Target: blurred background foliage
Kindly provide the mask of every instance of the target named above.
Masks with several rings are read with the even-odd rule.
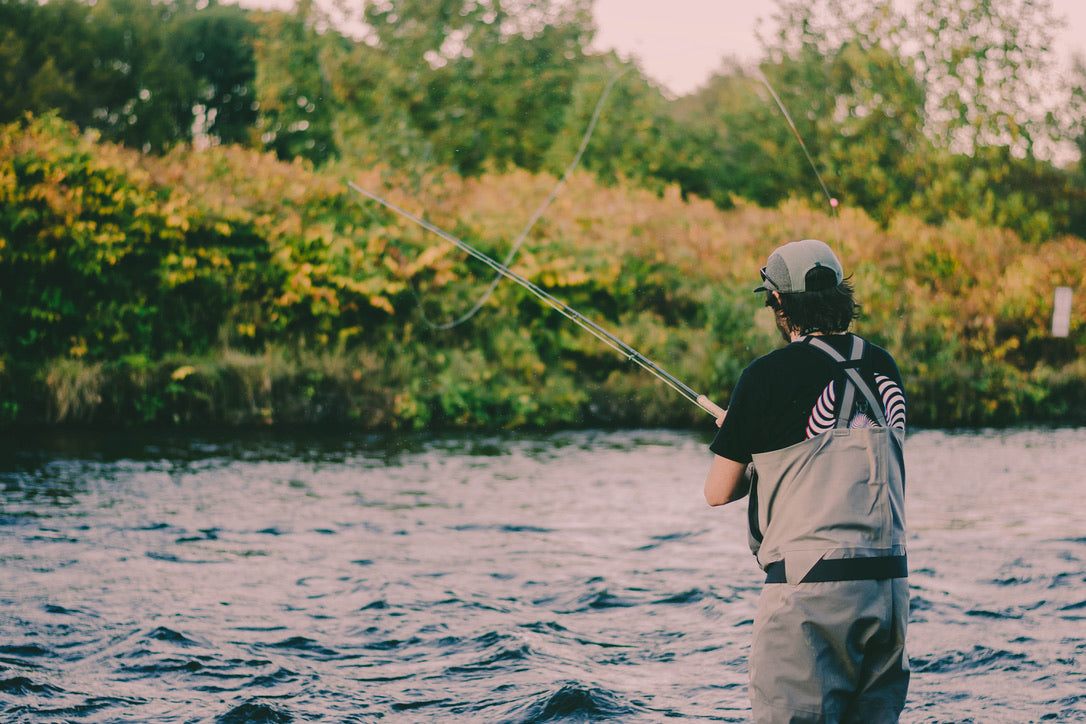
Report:
[[[905,374],[913,425],[967,426],[1086,420],[1086,178],[1082,63],[1055,83],[1047,44],[1056,22],[1046,2],[921,2],[907,15],[890,4],[778,0],[760,65],[727,62],[699,91],[674,99],[616,56],[588,51],[594,32],[590,0],[401,0],[320,6],[301,0],[287,13],[188,0],[0,0],[0,424],[347,424],[364,430],[705,424],[707,415],[510,282],[503,282],[471,320],[448,329],[488,289],[493,273],[440,240],[348,192],[347,180],[378,192],[500,259],[575,156],[604,88],[614,84],[578,168],[521,246],[513,268],[721,404],[747,361],[779,344],[771,321],[750,288],[774,245],[813,235],[834,245],[853,274],[866,313],[857,330],[894,351]],[[1073,287],[1075,308],[1070,337],[1049,334],[1055,286]],[[779,96],[840,207],[834,216],[799,143],[762,77]]]

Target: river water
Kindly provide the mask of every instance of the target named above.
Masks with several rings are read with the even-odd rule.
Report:
[[[700,498],[712,430],[703,434],[671,431],[579,432],[532,436],[385,439],[307,434],[229,438],[80,436],[6,439],[0,464],[0,722],[391,722],[579,722],[748,721],[747,656],[760,575],[745,545],[745,503],[710,510]],[[1086,429],[956,433],[919,431],[907,440],[912,609],[908,643],[914,674],[904,722],[1086,722]]]

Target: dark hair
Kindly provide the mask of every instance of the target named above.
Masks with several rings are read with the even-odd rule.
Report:
[[[846,332],[851,324],[860,314],[860,305],[854,300],[854,289],[847,278],[839,284],[815,291],[779,294],[780,303],[772,292],[767,292],[766,305],[785,318],[788,327],[802,334],[820,333],[827,334],[837,334]],[[808,275],[807,286],[817,286],[811,278],[818,269],[813,269]]]

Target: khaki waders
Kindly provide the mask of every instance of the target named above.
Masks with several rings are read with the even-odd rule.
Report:
[[[752,707],[757,724],[837,723],[890,724],[897,721],[908,688],[909,668],[904,646],[909,602],[905,553],[903,429],[886,426],[883,406],[858,373],[864,342],[856,336],[849,360],[815,337],[806,342],[832,356],[838,364],[838,389],[843,389],[835,428],[790,447],[752,456],[755,474],[749,507],[751,548],[768,576],[756,612],[750,662]],[[851,429],[848,424],[857,408],[874,415],[879,426]]]

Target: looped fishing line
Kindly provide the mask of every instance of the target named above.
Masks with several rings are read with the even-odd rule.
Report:
[[[502,263],[506,268],[510,265],[532,229],[569,179],[579,164],[596,127],[606,101],[616,82],[634,66],[627,66],[611,78],[601,94],[574,158],[550,193],[532,216],[513,244]],[[488,288],[465,314],[451,322],[437,323],[429,318],[416,293],[416,298],[419,303],[419,311],[425,323],[434,329],[441,330],[451,329],[470,320],[491,297],[503,276],[498,272],[494,277]]]
[[[510,266],[530,232],[557,196],[579,164],[596,127],[607,99],[614,86],[621,77],[631,70],[633,66],[628,66],[610,78],[599,98],[577,151],[562,176],[519,234],[503,262],[504,267]],[[766,76],[758,69],[758,76],[769,92],[795,136],[829,203],[840,252],[840,236],[837,213],[838,200],[832,196],[791,116]],[[434,322],[425,311],[423,301],[413,283],[408,280],[421,317],[428,326],[437,330],[448,330],[467,322],[485,305],[496,289],[503,276],[497,272],[486,290],[469,310],[457,319],[442,323]],[[376,217],[367,209],[371,216]]]
[[[719,418],[726,414],[724,409],[716,405],[705,395],[698,393],[661,368],[629,345],[536,285],[472,246],[418,216],[370,191],[362,188],[352,182],[348,182],[349,187],[358,194],[380,204],[389,210],[411,221],[464,251],[476,259],[483,262],[499,274],[515,281],[543,302],[614,349],[664,382],[703,410]]]
[[[725,411],[672,376],[618,338],[584,317],[531,282],[512,271],[509,266],[528,234],[564,185],[579,163],[594,130],[607,97],[617,80],[631,68],[627,67],[612,78],[601,95],[576,155],[562,177],[522,231],[508,254],[504,263],[500,263],[423,219],[352,183],[350,188],[434,233],[490,266],[497,274],[488,289],[470,310],[458,320],[439,325],[429,320],[412,285],[422,315],[427,324],[437,329],[450,329],[470,319],[490,297],[502,276],[512,279],[526,288],[533,294],[605,343],[654,375],[699,407],[717,417],[723,416]],[[769,91],[797,139],[829,202],[835,227],[837,223],[836,209],[838,202],[830,193],[790,115],[766,77],[759,69],[760,79]],[[378,218],[367,209],[373,218]]]

